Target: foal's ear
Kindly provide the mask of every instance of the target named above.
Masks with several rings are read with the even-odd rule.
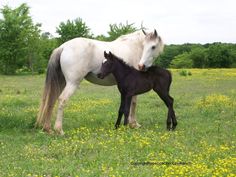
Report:
[[[109,50],[109,59],[111,59],[112,60],[114,56]]]
[[[108,52],[107,54],[105,50],[104,52],[104,56],[107,60],[108,58]]]

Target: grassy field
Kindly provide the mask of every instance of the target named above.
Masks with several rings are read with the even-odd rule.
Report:
[[[185,76],[180,75],[181,70],[172,70],[173,78],[171,93],[175,100],[174,106],[178,120],[177,131],[171,132],[166,131],[166,119],[167,109],[164,104],[154,92],[149,93],[139,96],[137,112],[138,122],[143,126],[139,129],[131,129],[123,127],[115,131],[114,129],[120,97],[116,87],[102,87],[83,81],[80,88],[69,102],[65,111],[64,128],[65,136],[49,135],[33,127],[37,113],[45,76],[0,76],[0,176],[46,176],[50,177],[59,176],[186,176],[236,176],[236,69],[221,69],[199,70],[191,69],[191,75]]]

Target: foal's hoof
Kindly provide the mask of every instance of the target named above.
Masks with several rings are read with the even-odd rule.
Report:
[[[174,122],[172,126],[172,130],[175,130],[177,125],[177,122]]]
[[[176,126],[173,126],[172,129],[173,132],[176,128]]]
[[[176,128],[176,126],[171,126],[173,127],[167,127],[167,130],[170,131],[174,131]]]
[[[129,127],[135,129],[142,127],[141,126],[141,125],[136,122],[131,122],[133,123],[129,123]]]
[[[169,131],[173,130],[172,129],[171,125],[167,125],[167,130]]]
[[[119,127],[120,126],[116,124],[115,127],[115,129],[118,129]]]

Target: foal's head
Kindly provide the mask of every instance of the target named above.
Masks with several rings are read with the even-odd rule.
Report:
[[[110,52],[108,53],[107,54],[105,50],[104,52],[104,55],[105,59],[103,60],[101,69],[99,74],[98,75],[99,78],[102,79],[108,75],[113,71],[114,67],[114,61],[116,57]]]

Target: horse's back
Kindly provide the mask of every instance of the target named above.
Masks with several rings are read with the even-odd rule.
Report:
[[[101,46],[102,47],[106,46],[106,42],[86,38],[78,37],[79,38],[75,38],[68,41],[64,43],[59,47],[62,47],[63,49],[78,50],[83,50],[81,51],[85,52],[85,50],[90,50],[97,46]]]

